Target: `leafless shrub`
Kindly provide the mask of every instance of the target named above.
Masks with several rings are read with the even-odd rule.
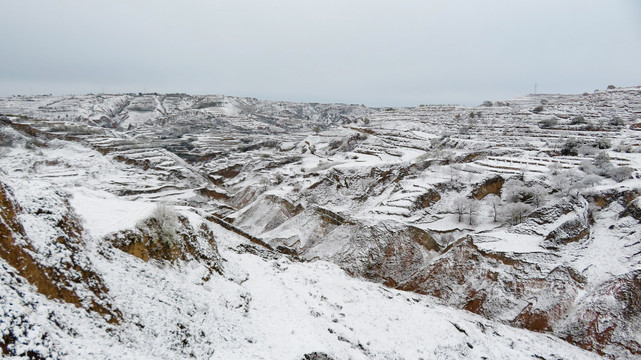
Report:
[[[152,234],[152,241],[160,242],[165,245],[172,246],[174,245],[177,237],[177,232],[179,225],[178,215],[173,206],[168,205],[163,203],[159,203],[150,216],[150,217],[140,222],[136,227],[145,228]]]

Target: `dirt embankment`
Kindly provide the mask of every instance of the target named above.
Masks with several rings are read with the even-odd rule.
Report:
[[[3,210],[0,214],[0,257],[17,270],[18,274],[35,286],[38,292],[51,299],[60,300],[99,314],[103,316],[109,323],[119,323],[122,317],[119,311],[110,304],[107,289],[99,275],[92,270],[90,263],[83,253],[84,245],[82,238],[82,229],[77,218],[70,212],[54,225],[62,231],[62,235],[55,239],[51,239],[55,248],[70,255],[58,266],[49,266],[42,263],[38,252],[30,242],[18,217],[22,210],[4,184],[0,183],[0,206]],[[88,289],[92,294],[90,301],[86,301],[76,292],[80,288]]]

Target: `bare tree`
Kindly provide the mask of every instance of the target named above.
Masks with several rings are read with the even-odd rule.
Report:
[[[599,176],[595,174],[587,174],[589,175],[585,175],[581,181],[582,183],[586,185],[586,187],[592,187],[596,185],[600,182],[602,178]]]
[[[563,165],[557,162],[552,162],[548,167],[550,175],[556,175],[563,170]]]
[[[180,223],[179,221],[178,214],[173,206],[163,203],[158,203],[149,218],[140,221],[136,226],[141,229],[144,228],[148,229],[152,236],[151,240],[155,242],[159,242],[165,245],[172,247],[178,238],[177,232]]]
[[[468,200],[467,198],[463,196],[458,196],[460,197],[455,198],[453,203],[454,211],[457,213],[458,217],[458,222],[462,222],[463,216],[467,212]]]
[[[581,188],[586,186],[578,183],[582,176],[578,172],[574,170],[565,170],[559,172],[555,175],[550,176],[550,181],[553,187],[564,193],[569,194],[571,190]]]
[[[502,187],[501,192],[506,201],[511,202],[517,202],[522,200],[522,194],[526,191],[524,183],[520,179],[511,178],[506,181]]]
[[[478,210],[478,203],[476,200],[472,198],[468,198],[467,200],[466,198],[466,206],[469,219],[469,225],[473,225],[473,223],[474,217]]]
[[[609,155],[603,151],[596,155],[592,163],[597,170],[597,174],[607,176],[611,172],[613,168],[613,164],[611,163]]]
[[[515,203],[510,203],[505,205],[504,210],[506,216],[508,221],[513,225],[521,223],[527,216],[532,210],[532,206],[528,204],[519,202]]]
[[[461,171],[456,167],[452,165],[449,167],[450,183],[452,185],[457,185],[459,182],[460,184]]]
[[[630,167],[626,166],[616,166],[612,171],[610,175],[610,177],[618,182],[631,178],[634,171],[635,170]]]
[[[494,194],[490,194],[485,197],[489,199],[489,203],[491,210],[491,214],[489,214],[493,216],[493,221],[496,222],[498,221],[498,216],[500,212],[501,200],[501,199],[498,195]]]
[[[529,187],[528,191],[531,196],[531,203],[532,203],[537,207],[538,207],[544,202],[548,192],[546,188],[539,184],[534,184],[533,186]]]

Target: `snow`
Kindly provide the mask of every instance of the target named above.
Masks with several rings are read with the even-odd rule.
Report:
[[[548,252],[539,246],[542,240],[540,236],[530,235],[511,233],[505,230],[500,230],[482,234],[475,237],[474,243],[480,248],[487,250],[502,252],[524,253]]]
[[[88,232],[95,238],[101,238],[110,233],[132,228],[141,220],[147,218],[153,211],[157,204],[148,202],[123,200],[105,191],[91,190],[84,188],[75,188],[72,192],[72,196],[70,202],[80,216],[84,221],[83,225]]]
[[[34,325],[31,336],[35,340],[46,334],[50,342],[43,350],[55,349],[66,358],[121,359],[186,359],[192,357],[214,359],[300,359],[306,353],[321,351],[337,359],[404,358],[442,358],[464,359],[483,356],[495,359],[528,359],[533,355],[562,357],[568,359],[585,359],[598,357],[553,338],[508,327],[465,312],[444,307],[428,297],[387,289],[381,286],[351,278],[336,266],[323,261],[300,263],[282,257],[266,259],[236,249],[247,241],[213,224],[222,254],[227,260],[225,273],[233,278],[217,276],[206,282],[202,280],[204,269],[196,263],[169,265],[147,263],[117,250],[102,248],[103,256],[96,252],[92,253],[92,261],[103,278],[115,305],[123,314],[125,321],[117,327],[101,325],[102,320],[67,304],[51,302],[32,292],[25,284],[5,279],[0,283],[1,295],[3,317],[24,313]],[[61,331],[49,320],[52,315],[73,330]],[[5,270],[8,266],[0,261]]]
[[[482,200],[472,224],[452,213],[452,200],[458,196],[471,197],[472,186],[491,174],[517,175],[549,185],[548,166],[553,160],[575,169],[584,157],[549,156],[571,134],[587,141],[610,136],[634,145],[640,140],[636,132],[614,130],[587,132],[577,128],[541,131],[536,124],[542,118],[528,112],[541,98],[516,99],[513,105],[482,108],[483,118],[468,134],[460,129],[467,121],[454,120],[454,114],[470,111],[464,107],[438,106],[379,111],[358,107],[299,104],[217,96],[196,97],[184,96],[89,95],[76,97],[35,97],[28,99],[0,99],[0,112],[24,114],[52,121],[24,120],[39,128],[99,120],[122,99],[152,107],[153,111],[123,110],[119,129],[94,129],[100,133],[71,141],[48,139],[42,148],[28,149],[24,138],[17,146],[0,149],[0,181],[12,190],[24,210],[18,217],[41,262],[53,266],[68,255],[51,246],[59,233],[55,225],[65,213],[67,199],[83,223],[86,240],[93,239],[83,251],[105,283],[111,302],[124,314],[121,326],[106,325],[102,318],[68,304],[47,300],[19,278],[7,263],[0,261],[0,320],[20,315],[32,328],[21,338],[40,350],[55,349],[64,358],[201,359],[256,358],[301,359],[307,352],[322,351],[337,359],[452,358],[530,359],[534,357],[575,359],[599,358],[551,336],[520,330],[442,304],[447,301],[400,291],[350,277],[336,265],[325,261],[301,262],[259,247],[204,218],[213,214],[237,219],[236,225],[262,239],[283,241],[312,238],[325,223],[304,217],[318,205],[358,222],[379,226],[392,223],[421,227],[439,238],[472,234],[475,246],[548,269],[567,265],[587,278],[574,301],[579,304],[592,289],[616,276],[639,269],[638,221],[630,217],[619,218],[624,206],[618,203],[602,209],[592,209],[595,220],[586,239],[553,250],[540,247],[546,234],[574,215],[574,210],[549,223],[495,224],[488,215],[489,205]],[[203,224],[212,229],[224,261],[222,274],[206,280],[207,266],[197,262],[145,262],[112,247],[101,239],[110,233],[131,228],[150,215],[158,202],[172,202],[195,228]],[[308,208],[271,231],[264,231],[275,213],[273,205],[260,202],[264,195],[274,195]],[[559,105],[556,113],[569,116],[585,111],[597,117],[620,115],[628,122],[636,104],[594,110],[572,102]],[[330,125],[324,110],[358,122],[362,129],[331,125],[329,130],[310,136],[314,124]],[[219,192],[232,196],[231,206],[197,195],[202,187],[217,189],[210,180],[223,182]],[[594,191],[640,189],[639,178],[617,183],[605,178]],[[317,246],[319,258],[333,253],[355,235],[346,231],[341,237]],[[348,152],[332,151],[328,142],[358,133],[365,134]],[[198,147],[191,153],[174,154],[165,148],[191,136]],[[441,200],[419,210],[416,198],[431,188],[441,195]],[[244,152],[235,151],[244,140],[251,144],[276,139],[276,147]],[[641,155],[608,151],[635,169],[641,168]],[[236,177],[227,178],[211,173],[239,163],[243,171]],[[530,300],[540,309],[552,308],[555,298],[549,294]],[[377,183],[369,175],[371,170],[389,171],[392,177]],[[248,189],[259,189],[247,204],[232,203]],[[212,160],[184,161],[190,156],[211,155]],[[504,310],[512,320],[523,308],[516,307]],[[10,326],[8,321],[0,321],[0,331],[4,334]],[[195,110],[198,102],[221,103]],[[281,167],[278,162],[287,156],[294,159]],[[138,161],[148,161],[148,167],[130,164]],[[311,187],[326,178],[331,184]],[[551,197],[566,196],[550,189]],[[18,134],[3,126],[2,133]],[[367,125],[357,117],[371,118]],[[588,210],[586,201],[576,207]],[[480,157],[463,158],[481,151]],[[513,276],[506,270],[499,277]],[[566,100],[552,96],[549,101]]]
[[[413,134],[422,138],[426,139],[430,140],[428,139],[438,138],[439,136],[435,134],[431,133],[424,132],[424,131],[415,130],[411,132],[413,133]]]
[[[138,351],[131,358],[147,353],[154,358],[187,357],[175,352],[167,342],[176,323],[181,323],[191,333],[205,332],[203,339],[194,339],[192,353],[212,359],[274,359],[300,359],[304,354],[316,351],[324,352],[337,359],[402,358],[438,357],[465,358],[485,356],[496,359],[525,359],[534,354],[549,356],[552,348],[555,355],[571,359],[597,357],[547,337],[515,329],[438,305],[428,297],[386,289],[380,286],[351,278],[336,266],[326,262],[297,263],[282,257],[270,261],[251,254],[235,252],[234,247],[245,240],[218,227],[215,234],[219,242],[222,255],[227,259],[226,268],[236,268],[235,272],[244,278],[231,281],[215,278],[203,284],[198,269],[165,267],[162,271],[137,259],[114,254],[114,259],[122,266],[113,266],[109,261],[99,264],[108,282],[116,288],[112,295],[127,315],[144,325],[143,330],[129,329],[133,343],[128,344]],[[145,340],[153,332],[158,336],[150,342]],[[457,330],[456,325],[467,333]]]
[[[605,281],[613,276],[624,274],[639,268],[640,263],[631,261],[639,251],[639,239],[628,231],[632,227],[636,227],[638,220],[628,217],[618,219],[616,209],[606,209],[602,214],[596,215],[601,217],[594,228],[588,240],[584,243],[573,243],[563,250],[563,256],[569,259],[572,264],[583,273],[593,279],[594,283]],[[616,208],[616,204],[611,207]]]

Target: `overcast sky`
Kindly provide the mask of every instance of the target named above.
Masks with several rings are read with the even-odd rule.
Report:
[[[94,1],[90,0],[0,0],[0,97],[18,94],[112,92],[184,92],[192,94],[224,94],[276,100],[359,103],[376,106],[445,103],[476,105],[485,100],[505,100],[534,92],[535,82],[539,93],[580,93],[604,88],[608,85],[627,86],[641,85],[641,0],[468,0],[401,0],[391,1],[369,0],[228,0],[151,1],[131,0]]]

